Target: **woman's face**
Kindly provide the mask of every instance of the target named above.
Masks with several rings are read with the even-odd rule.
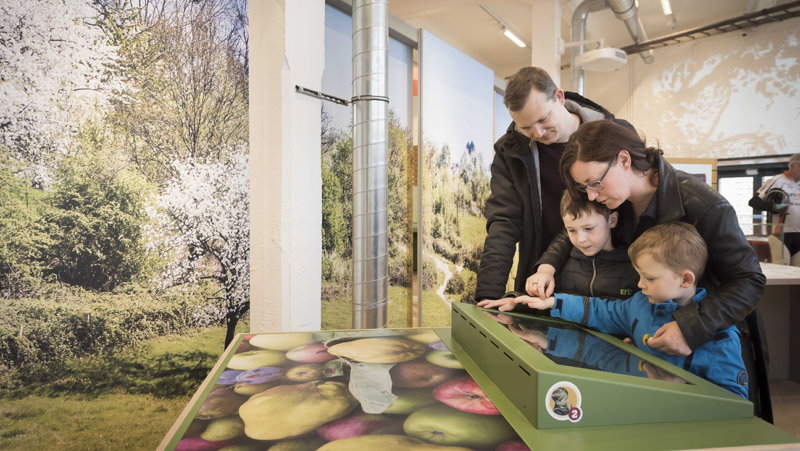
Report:
[[[612,210],[618,207],[627,200],[630,194],[627,185],[624,180],[624,174],[623,165],[619,156],[609,169],[609,161],[575,161],[569,171],[575,183],[581,185],[586,185],[600,180],[602,176],[602,190],[599,191],[590,189],[586,189],[587,196],[589,200],[598,202],[603,204]]]

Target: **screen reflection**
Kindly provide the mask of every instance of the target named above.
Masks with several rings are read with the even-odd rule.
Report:
[[[496,321],[505,326],[515,335],[558,364],[601,371],[680,383],[688,383],[685,380],[621,348],[607,342],[573,325],[565,323],[555,323],[541,318],[513,316],[486,310],[486,314]]]

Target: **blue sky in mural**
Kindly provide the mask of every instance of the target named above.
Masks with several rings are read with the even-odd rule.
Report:
[[[352,97],[352,17],[326,4],[325,13],[325,65],[322,82],[322,92],[348,100]],[[388,83],[389,107],[403,127],[410,128],[412,93],[412,49],[390,37],[389,42],[388,69],[389,77]],[[324,108],[331,116],[333,127],[342,130],[348,130],[352,121],[352,112],[350,108],[325,101]]]
[[[494,96],[495,101],[494,106],[495,110],[494,133],[494,140],[495,142],[506,133],[507,128],[513,120],[503,102],[503,95],[495,91]]]
[[[484,167],[488,172],[493,156],[493,142],[494,126],[493,113],[494,91],[494,72],[427,31],[423,31],[421,59],[423,139],[432,142],[438,149],[445,144],[449,145],[452,162],[457,163],[465,151],[468,142],[473,142],[477,151],[481,153]]]

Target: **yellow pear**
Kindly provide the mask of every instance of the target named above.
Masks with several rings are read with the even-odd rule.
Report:
[[[312,333],[308,332],[291,332],[289,333],[277,333],[259,334],[254,336],[249,340],[249,344],[258,348],[282,351],[287,351],[293,348],[304,345],[314,343],[314,339]]]
[[[369,363],[395,363],[413,360],[421,356],[426,352],[427,348],[424,344],[403,338],[393,337],[385,337],[381,338],[365,338],[342,342],[334,345],[328,348],[328,352],[334,355],[348,358],[355,361]]]
[[[375,434],[371,435],[364,435],[342,439],[330,442],[319,448],[317,451],[371,451],[375,450],[388,451],[405,451],[410,449],[424,451],[470,451],[470,448],[435,445],[416,438],[403,435],[386,435]]]
[[[248,437],[258,440],[279,440],[284,438],[298,436],[314,430],[324,424],[342,417],[348,413],[358,405],[358,401],[352,396],[344,383],[336,381],[314,381],[295,385],[281,385],[254,395],[239,408],[239,414],[245,425],[245,433]]]

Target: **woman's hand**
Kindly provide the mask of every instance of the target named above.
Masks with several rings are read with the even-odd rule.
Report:
[[[647,342],[647,345],[661,351],[671,355],[686,356],[690,355],[692,351],[685,338],[676,321],[672,321],[659,328]]]
[[[526,292],[531,296],[536,296],[543,299],[548,297],[553,294],[555,282],[554,280],[555,268],[548,264],[541,264],[536,273],[530,276],[526,281]]]

